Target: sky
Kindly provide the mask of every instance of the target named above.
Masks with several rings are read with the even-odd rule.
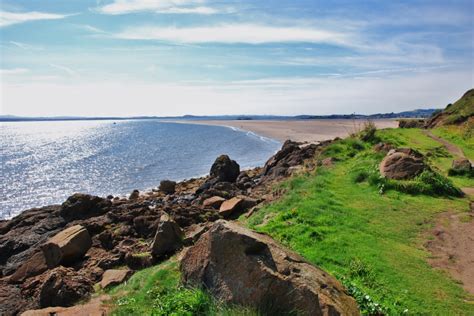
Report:
[[[313,114],[317,115],[334,114],[396,112],[421,108],[441,108],[454,101],[474,85],[474,12],[472,0],[249,0],[66,0],[1,0],[0,5],[0,114],[28,116],[55,116],[66,115],[93,116],[266,114],[281,115]]]

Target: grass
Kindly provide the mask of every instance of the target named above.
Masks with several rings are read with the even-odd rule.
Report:
[[[462,149],[466,157],[470,159],[470,160],[474,160],[474,130],[467,130],[459,126],[443,126],[445,127],[438,128],[433,130],[433,134],[437,136],[445,139],[449,141],[457,146]]]
[[[423,130],[419,129],[388,129],[383,131],[380,131],[376,134],[381,141],[391,143],[398,147],[410,147],[417,150],[426,156],[429,164],[437,172],[449,178],[453,183],[459,187],[474,187],[474,179],[466,176],[448,176],[453,160],[457,157],[452,156],[440,143],[432,139],[425,134]],[[459,127],[453,126],[432,129],[432,133],[451,142],[461,148],[468,159],[474,160],[474,137],[464,137],[465,130]]]
[[[371,173],[382,159],[381,155],[372,151],[370,144],[354,139],[347,139],[330,146],[323,156],[339,157],[339,161],[332,167],[318,169],[315,175],[304,175],[289,180],[282,185],[288,191],[281,200],[264,208],[246,221],[251,228],[267,233],[304,256],[310,261],[328,271],[344,282],[352,295],[356,297],[365,315],[380,312],[392,315],[408,314],[439,315],[474,315],[474,305],[465,302],[472,299],[460,286],[443,272],[434,269],[426,262],[430,255],[422,246],[426,240],[420,236],[432,227],[435,217],[442,212],[451,211],[463,212],[468,210],[468,200],[447,196],[433,196],[425,193],[409,194],[392,189],[381,193],[379,187],[370,182]],[[377,133],[377,137],[395,144],[415,147],[424,153],[439,145],[419,131],[420,130],[389,130]],[[438,164],[440,158],[434,158]]]
[[[143,270],[136,273],[125,283],[115,287],[106,292],[113,297],[111,304],[115,307],[112,312],[112,315],[120,316],[145,315],[161,316],[174,315],[193,315],[252,316],[258,314],[247,308],[239,307],[226,306],[214,299],[205,291],[201,289],[184,287],[180,283],[180,274],[177,261],[173,258],[163,263]]]

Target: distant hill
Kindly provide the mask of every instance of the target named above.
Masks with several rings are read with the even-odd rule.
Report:
[[[430,128],[447,125],[460,125],[469,122],[470,124],[474,124],[474,88],[466,92],[460,99],[453,104],[449,104],[445,109],[439,112],[434,114],[428,121],[427,126]]]
[[[323,119],[386,119],[409,118],[427,118],[433,115],[438,109],[417,109],[417,110],[394,113],[383,113],[367,115],[361,114],[345,114],[323,115],[307,115],[287,116],[265,115],[227,115],[205,116],[188,115],[180,116],[169,116],[165,117],[153,116],[123,117],[77,117],[69,116],[47,117],[25,117],[9,115],[0,115],[0,122],[31,121],[67,121],[90,120],[137,120],[150,119],[173,120],[300,120]]]

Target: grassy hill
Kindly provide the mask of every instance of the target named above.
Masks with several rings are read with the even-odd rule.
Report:
[[[461,125],[459,124],[469,123],[470,128],[472,128],[474,123],[473,121],[474,113],[474,89],[471,89],[464,94],[460,99],[453,104],[449,104],[444,110],[434,115],[428,122],[428,126],[432,128],[437,127],[449,125]]]

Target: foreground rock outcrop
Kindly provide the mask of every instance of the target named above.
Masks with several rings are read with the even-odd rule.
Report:
[[[321,146],[313,145],[303,147],[293,142],[286,142],[282,150],[269,160],[264,168],[257,168],[241,172],[238,164],[227,156],[219,156],[211,167],[210,176],[176,183],[165,181],[157,188],[149,192],[133,191],[128,198],[109,196],[105,198],[79,193],[72,195],[62,204],[27,210],[11,220],[0,220],[0,315],[16,315],[28,310],[53,307],[42,311],[76,311],[77,309],[60,309],[88,300],[95,285],[109,286],[123,281],[136,270],[148,267],[165,259],[183,247],[192,245],[206,233],[215,221],[224,218],[235,218],[245,212],[256,212],[261,205],[277,198],[281,193],[272,189],[275,182],[291,174],[296,168],[310,167],[315,153]]]
[[[209,231],[202,235],[195,245],[187,250],[181,262],[181,269],[184,282],[188,284],[203,286],[220,299],[227,303],[239,304],[253,307],[268,315],[287,314],[293,312],[299,312],[305,315],[359,315],[358,307],[354,299],[348,295],[344,288],[337,280],[320,269],[308,263],[300,256],[286,249],[265,235],[256,233],[237,224],[221,220],[215,223]]]

